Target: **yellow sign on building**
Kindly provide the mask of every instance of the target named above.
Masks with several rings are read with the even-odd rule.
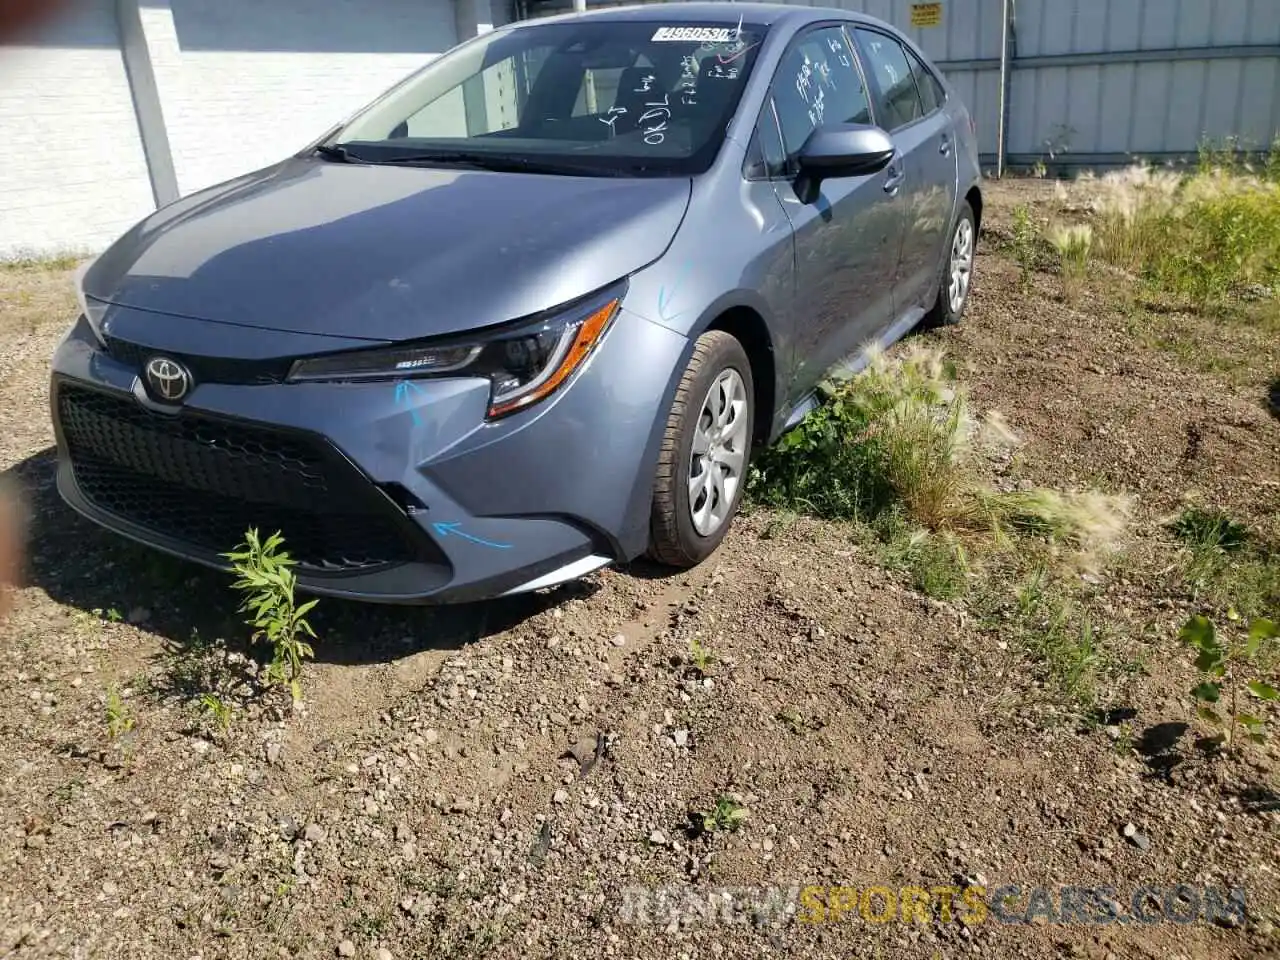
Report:
[[[912,3],[911,8],[910,21],[912,28],[933,27],[940,26],[942,18],[942,2],[927,2],[925,3]]]

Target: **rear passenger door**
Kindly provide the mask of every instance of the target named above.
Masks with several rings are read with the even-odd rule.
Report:
[[[873,122],[870,92],[843,25],[834,23],[809,28],[793,38],[772,80],[770,101],[781,139],[782,153],[773,186],[793,226],[795,239],[796,329],[789,399],[799,400],[832,368],[882,331],[894,317],[893,289],[903,227],[900,198],[891,183],[892,169],[866,176],[824,179],[815,202],[806,203],[794,192],[800,151],[815,129],[825,124]]]
[[[945,103],[945,90],[912,50],[890,34],[859,25],[854,32],[875,93],[882,128],[889,132],[905,161],[903,188],[905,226],[894,296],[900,313],[917,306],[928,309],[941,274],[942,261],[954,212],[957,189],[957,145]]]

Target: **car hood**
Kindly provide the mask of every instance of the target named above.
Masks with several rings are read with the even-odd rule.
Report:
[[[176,201],[137,224],[93,263],[83,279],[85,294],[106,302],[166,314],[297,333],[388,340],[457,333],[526,316],[583,296],[655,260],[666,250],[684,215],[692,185],[688,179],[576,177],[417,167],[369,166],[296,158]]]

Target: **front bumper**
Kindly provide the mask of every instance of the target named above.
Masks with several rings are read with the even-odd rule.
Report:
[[[469,379],[416,381],[409,391],[387,381],[362,384],[198,381],[182,406],[167,412],[147,403],[137,376],[152,353],[188,358],[187,344],[206,344],[220,325],[112,307],[111,327],[121,339],[108,353],[82,319],[54,354],[51,399],[59,455],[58,490],[70,506],[105,528],[169,553],[219,569],[251,525],[265,535],[280,530],[295,559],[300,589],[322,595],[397,603],[470,601],[547,586],[638,555],[647,546],[649,503],[660,432],[688,340],[624,310],[593,354],[566,387],[530,410],[490,424],[484,420],[488,381]],[[231,328],[223,348],[248,358],[263,352],[252,331]],[[236,358],[204,359],[192,369],[235,370]]]

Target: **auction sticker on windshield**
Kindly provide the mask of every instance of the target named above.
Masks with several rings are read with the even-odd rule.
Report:
[[[661,27],[653,34],[652,42],[671,41],[677,42],[726,43],[736,38],[739,32],[738,28],[728,27]]]

